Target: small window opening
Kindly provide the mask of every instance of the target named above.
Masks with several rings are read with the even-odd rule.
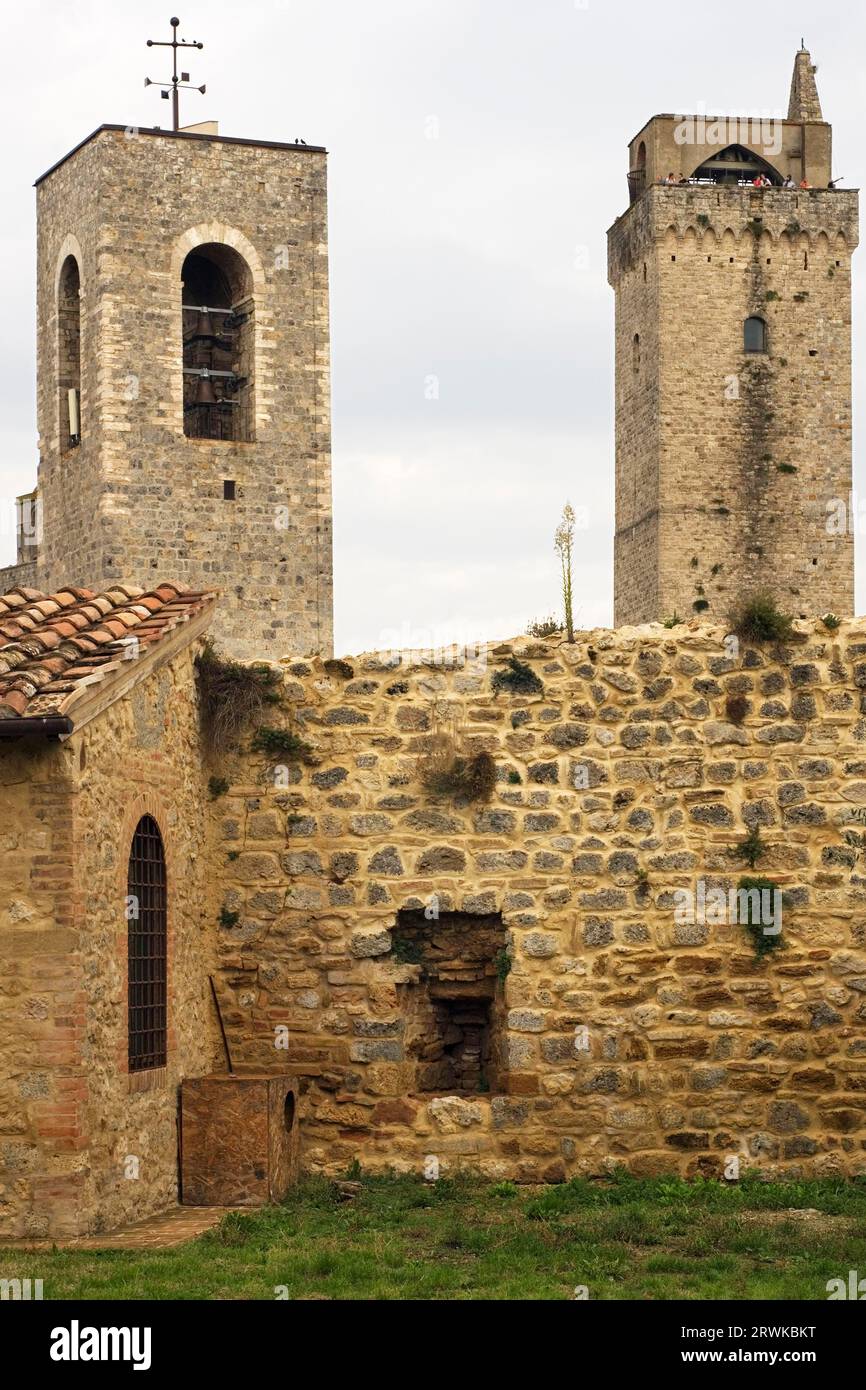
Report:
[[[75,257],[70,255],[63,263],[58,286],[58,343],[59,431],[61,453],[65,453],[81,444],[81,406],[80,402],[81,376],[80,271]]]
[[[224,480],[223,485],[223,496],[224,500],[236,500],[236,485],[235,480]]]
[[[809,352],[810,357],[814,357],[818,355],[816,349],[810,349]]]
[[[749,353],[762,353],[767,351],[767,334],[765,321],[758,316],[750,316],[744,322],[744,350]]]
[[[640,335],[636,333],[633,338],[632,347],[632,367],[635,374],[639,373],[641,362]]]

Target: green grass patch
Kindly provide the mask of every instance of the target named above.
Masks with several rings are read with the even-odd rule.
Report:
[[[25,1251],[0,1249],[0,1278],[42,1278],[45,1299],[272,1300],[284,1289],[290,1299],[379,1300],[557,1300],[573,1298],[576,1285],[588,1285],[590,1299],[827,1299],[826,1281],[866,1267],[866,1182],[827,1180],[769,1184],[747,1175],[738,1183],[633,1178],[619,1173],[606,1183],[581,1180],[543,1189],[457,1178],[428,1185],[414,1177],[363,1177],[357,1194],[348,1200],[335,1185],[322,1179],[304,1180],[281,1205],[249,1213],[230,1213],[213,1231],[176,1249],[115,1251]]]

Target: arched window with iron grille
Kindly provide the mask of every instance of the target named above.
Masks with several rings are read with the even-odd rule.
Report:
[[[127,911],[128,925],[128,1064],[130,1073],[165,1066],[167,1058],[167,885],[164,846],[158,825],[151,816],[145,815],[139,821],[134,834],[129,858]]]

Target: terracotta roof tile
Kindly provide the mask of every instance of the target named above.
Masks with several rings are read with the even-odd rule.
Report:
[[[101,593],[72,585],[50,594],[21,586],[0,597],[0,721],[25,717],[41,718],[64,712],[80,691],[129,669],[129,645],[137,641],[144,653],[214,602],[214,592],[183,590],[168,581],[148,592],[130,584],[115,584]]]

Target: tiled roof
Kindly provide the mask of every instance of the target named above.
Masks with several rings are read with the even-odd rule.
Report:
[[[101,593],[73,586],[49,595],[30,588],[16,588],[0,598],[0,720],[40,719],[68,714],[75,701],[91,687],[129,669],[129,659],[141,658],[180,626],[214,603],[214,593],[183,590],[173,583],[164,583],[149,592],[128,584],[114,586]]]

